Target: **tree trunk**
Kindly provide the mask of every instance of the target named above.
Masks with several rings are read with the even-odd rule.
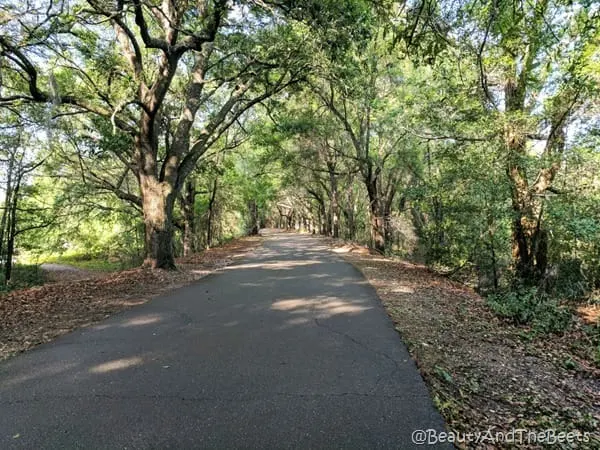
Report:
[[[435,257],[439,257],[442,253],[446,245],[446,234],[443,227],[444,215],[444,206],[438,196],[433,196],[432,201],[433,219],[435,234],[432,245],[432,249]]]
[[[259,222],[258,209],[257,204],[255,200],[248,201],[248,206],[250,217],[250,224],[249,235],[258,235],[260,226]]]
[[[316,225],[318,233],[321,234],[323,233],[323,228],[322,217],[321,213],[320,204],[316,211],[317,222]]]
[[[207,231],[206,247],[208,248],[212,246],[213,236],[213,229],[214,210],[215,202],[218,186],[218,177],[215,177],[213,184],[208,206]]]
[[[381,198],[380,200],[377,184],[377,178],[371,178],[366,179],[366,184],[369,201],[370,224],[372,245],[374,249],[384,254],[386,245],[385,236],[385,220],[381,205]]]
[[[554,160],[550,166],[539,170],[535,182],[530,184],[522,161],[526,151],[527,136],[522,132],[523,124],[520,116],[524,109],[524,86],[510,80],[505,84],[505,99],[508,112],[516,113],[506,125],[504,134],[507,152],[507,175],[511,190],[511,201],[514,217],[512,227],[512,251],[513,261],[518,278],[522,281],[535,284],[542,278],[547,268],[548,256],[548,235],[543,226],[543,204],[545,191],[551,187],[554,178],[560,167],[560,156],[564,150],[565,140],[564,125],[567,112],[557,114],[551,121],[551,133],[546,144],[545,155],[551,156]]]
[[[381,253],[385,253],[385,243],[384,222],[383,218],[376,207],[372,207],[370,216],[371,236],[373,244],[373,248]]]
[[[143,112],[139,124],[140,128],[135,140],[135,155],[144,221],[145,231],[145,258],[143,266],[152,268],[171,270],[175,269],[173,238],[173,210],[176,199],[180,192],[176,189],[177,177],[177,170],[174,166],[167,169],[164,164],[160,172],[157,167],[158,139],[158,131],[156,123],[156,113]],[[169,153],[173,153],[174,149],[169,147]]]
[[[12,191],[12,180],[14,164],[14,153],[11,153],[9,159],[7,178],[5,193],[4,206],[2,216],[0,220],[0,265],[2,265],[4,254],[5,256],[5,249],[4,245],[5,239],[5,232],[9,230],[7,230],[8,220],[10,210]]]
[[[512,255],[518,277],[524,281],[535,283],[542,277],[546,270],[547,264],[547,233],[543,228],[542,220],[543,206],[540,199],[533,196],[528,187],[520,187],[522,179],[514,179],[509,170],[509,176],[511,180],[512,196],[512,204],[514,216],[512,234]]]
[[[142,197],[145,229],[145,239],[146,257],[143,265],[154,269],[158,268],[171,270],[176,268],[175,264],[173,246],[173,211],[175,195],[172,188],[166,183],[157,181],[154,177],[140,176],[140,184]]]
[[[338,184],[337,179],[335,173],[335,165],[332,163],[327,163],[328,168],[330,187],[330,204],[331,230],[331,235],[335,238],[339,238],[339,213],[338,190]]]
[[[389,246],[390,247],[389,251],[391,251],[391,247],[393,247],[393,232],[391,218],[391,211],[386,207],[384,207],[383,216],[384,238],[384,245],[387,251]]]
[[[13,263],[12,263],[14,252],[14,246],[16,234],[17,234],[16,227],[17,218],[16,218],[20,186],[22,173],[19,173],[12,195],[12,204],[11,202],[8,223],[9,221],[7,244],[5,270],[5,285],[11,280]]]
[[[185,193],[181,196],[181,200],[183,212],[183,255],[187,256],[197,251],[196,244],[196,229],[195,206],[196,189],[194,181],[187,181],[185,184]]]
[[[326,210],[324,203],[323,203],[321,204],[320,205],[320,211],[321,235],[328,235],[329,233],[328,218]]]
[[[345,211],[346,223],[346,237],[350,240],[354,240],[356,235],[356,226],[355,215],[354,210],[352,205]]]

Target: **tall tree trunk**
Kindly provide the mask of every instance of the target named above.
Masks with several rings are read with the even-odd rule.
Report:
[[[562,90],[558,82],[556,92],[544,108],[549,113],[550,131],[541,159],[551,161],[550,165],[540,169],[531,183],[528,178],[525,162],[527,154],[528,122],[533,116],[526,106],[526,100],[529,88],[534,86],[536,81],[533,72],[536,59],[542,49],[542,31],[547,25],[546,15],[550,3],[546,0],[536,2],[532,17],[528,19],[526,32],[519,44],[524,44],[522,54],[511,53],[507,74],[504,84],[504,106],[506,119],[504,133],[505,147],[508,155],[506,171],[511,190],[511,201],[513,212],[512,235],[512,249],[513,261],[518,277],[525,282],[537,283],[546,271],[548,256],[548,235],[543,223],[543,205],[545,193],[551,186],[554,178],[560,167],[560,162],[565,146],[565,124],[578,98],[580,90],[573,90],[565,83]]]
[[[210,195],[208,207],[207,230],[207,237],[206,244],[207,248],[212,246],[213,236],[213,227],[215,203],[218,186],[218,178],[216,175],[213,182],[212,189]]]
[[[494,230],[495,226],[495,222],[494,218],[492,214],[488,213],[488,236],[489,238],[488,247],[490,251],[491,261],[491,266],[493,286],[494,290],[498,290],[499,285],[498,280],[498,276],[497,259],[494,238],[495,240],[495,235]]]
[[[332,231],[333,219],[331,209],[330,207],[325,213],[325,223],[326,227],[325,231],[325,235],[330,236],[332,236]]]
[[[14,189],[12,195],[12,201],[10,206],[7,244],[5,269],[5,285],[11,280],[12,273],[15,238],[17,233],[16,227],[17,217],[17,209],[22,173],[18,173]]]
[[[331,235],[335,238],[339,238],[339,212],[338,189],[338,184],[335,172],[335,166],[332,162],[328,162],[327,164],[329,176],[330,192],[330,206],[331,228]]]
[[[0,265],[2,264],[5,253],[5,249],[4,245],[5,239],[5,232],[9,230],[7,230],[8,219],[10,210],[12,191],[12,181],[14,165],[14,153],[10,153],[8,166],[7,181],[5,191],[5,197],[3,207],[4,205],[2,216],[0,220]]]
[[[369,177],[365,180],[369,201],[370,224],[371,238],[373,244],[373,248],[381,253],[385,253],[385,221],[377,184],[377,178],[373,177]]]
[[[180,197],[182,205],[183,213],[183,255],[187,256],[197,251],[196,244],[196,228],[195,205],[196,190],[194,180],[190,180],[185,183],[185,193]]]
[[[356,200],[353,195],[353,190],[348,188],[347,192],[347,196],[345,202],[346,207],[342,210],[346,220],[346,233],[345,235],[347,239],[354,240],[356,236]],[[350,184],[354,181],[350,178],[349,182]]]
[[[173,211],[178,192],[176,188],[176,168],[170,166],[167,173],[164,165],[165,171],[160,173],[157,169],[158,137],[158,129],[156,123],[156,113],[152,114],[143,111],[139,124],[140,129],[135,141],[135,147],[137,173],[140,189],[145,229],[145,257],[144,266],[153,268],[172,270],[176,268],[174,256],[173,235]],[[174,149],[170,148],[169,153]]]
[[[383,209],[383,216],[384,238],[384,243],[385,249],[391,251],[391,247],[393,247],[393,229],[391,219],[391,212],[389,208],[385,207]]]
[[[383,192],[381,203],[382,205],[384,232],[384,243],[387,251],[391,251],[393,246],[393,237],[392,210],[393,202],[397,192],[397,185],[398,181],[397,176],[391,175]]]
[[[326,209],[325,202],[323,196],[318,193],[317,191],[313,190],[307,190],[317,202],[318,207],[317,214],[317,220],[319,232],[322,236],[328,234],[328,217]]]
[[[175,196],[174,190],[166,183],[157,181],[155,177],[141,175],[140,179],[145,229],[145,241],[146,257],[143,265],[153,268],[175,269],[175,264],[173,246],[173,212]]]
[[[355,216],[353,206],[351,206],[344,210],[344,214],[346,221],[346,231],[345,235],[348,240],[354,240],[356,235],[356,229]]]
[[[373,248],[381,253],[385,253],[385,243],[384,222],[383,218],[378,209],[375,205],[371,205],[370,223],[371,229],[371,235],[373,243]]]
[[[260,227],[258,209],[256,200],[251,200],[248,202],[248,206],[250,218],[250,224],[249,235],[258,235]]]
[[[317,224],[316,224],[319,235],[323,233],[323,227],[321,211],[320,205],[319,205],[316,210]]]
[[[434,195],[432,199],[432,203],[434,231],[435,235],[433,239],[432,246],[433,253],[435,257],[439,257],[442,253],[444,248],[446,245],[446,234],[443,227],[444,215],[444,206],[442,202],[438,196]]]
[[[543,226],[543,200],[530,187],[523,170],[518,166],[509,164],[507,172],[511,183],[511,201],[514,216],[512,230],[512,254],[517,274],[522,281],[536,282],[544,275],[547,265],[548,238],[547,233]]]
[[[519,278],[525,282],[536,283],[542,278],[546,270],[548,261],[548,232],[544,229],[543,216],[543,205],[545,192],[549,189],[560,167],[560,157],[564,151],[565,141],[564,125],[569,112],[568,102],[564,98],[551,119],[551,131],[543,154],[552,159],[551,165],[540,169],[534,182],[530,184],[522,161],[526,153],[526,136],[522,131],[524,127],[520,115],[524,110],[524,86],[509,79],[505,86],[505,99],[507,106],[507,111],[513,113],[505,128],[505,141],[508,154],[507,163],[507,175],[511,190],[511,201],[513,212],[512,237],[512,253],[515,269]]]
[[[524,108],[525,86],[516,79],[508,79],[504,88],[506,108],[509,118],[505,127],[504,136],[507,153],[507,165],[506,169],[511,191],[511,203],[513,211],[512,236],[512,252],[513,260],[517,274],[521,280],[533,281],[537,278],[535,258],[533,252],[533,242],[536,238],[537,221],[542,219],[539,214],[535,214],[535,199],[532,197],[526,171],[522,164],[522,160],[526,153],[526,137],[523,131],[523,125],[521,117]]]

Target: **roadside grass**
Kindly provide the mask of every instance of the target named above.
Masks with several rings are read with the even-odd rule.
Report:
[[[141,257],[127,256],[116,258],[106,256],[98,255],[72,254],[64,254],[62,255],[53,255],[40,258],[44,263],[63,264],[72,266],[84,270],[110,272],[129,269],[139,266],[142,261]]]

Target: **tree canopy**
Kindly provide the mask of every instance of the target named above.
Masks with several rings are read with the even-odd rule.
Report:
[[[530,285],[582,295],[600,283],[597,155],[599,130],[600,12],[595,2],[550,0],[520,1],[258,1],[76,1],[55,1],[0,4],[0,105],[3,121],[1,144],[3,211],[0,229],[0,257],[6,267],[17,257],[78,250],[145,261],[149,267],[173,269],[177,254],[189,254],[241,233],[256,232],[263,226],[293,228],[366,243],[379,252],[418,259],[443,272],[458,275],[484,290]]]

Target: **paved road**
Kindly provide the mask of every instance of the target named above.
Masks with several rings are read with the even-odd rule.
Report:
[[[0,448],[257,448],[412,448],[411,430],[427,428],[443,429],[443,422],[434,408],[422,379],[381,307],[374,292],[358,271],[326,250],[318,240],[307,236],[271,233],[263,246],[240,262],[198,282],[88,328],[82,329],[0,364]]]

